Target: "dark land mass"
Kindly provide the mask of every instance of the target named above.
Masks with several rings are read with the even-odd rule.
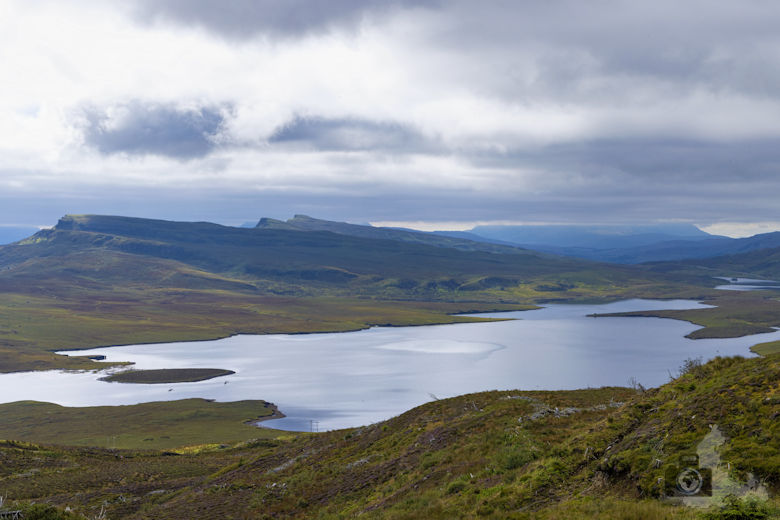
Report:
[[[688,362],[673,381],[657,389],[606,388],[555,392],[485,392],[430,402],[387,421],[363,427],[316,434],[297,434],[242,442],[228,447],[216,446],[163,451],[65,447],[14,441],[0,442],[0,482],[7,507],[35,512],[35,508],[50,507],[50,518],[92,519],[102,511],[110,519],[255,518],[306,518],[449,519],[453,518],[647,520],[705,519],[699,511],[658,501],[679,471],[683,455],[690,455],[715,428],[724,438],[717,451],[723,473],[735,483],[737,494],[751,476],[773,496],[780,490],[780,356],[761,358],[718,358],[703,365]],[[777,518],[777,501],[751,503],[735,500],[728,511],[708,510],[708,519]],[[103,428],[106,421],[94,414],[82,423]]]
[[[234,374],[236,373],[231,370],[207,368],[186,368],[182,369],[129,370],[121,372],[117,372],[105,377],[99,379],[108,382],[139,384],[155,384],[172,383],[195,382],[202,381]]]
[[[456,249],[466,251],[483,251],[507,254],[520,254],[524,252],[523,248],[511,243],[492,240],[472,234],[447,234],[423,232],[409,229],[378,227],[337,222],[313,218],[305,215],[296,215],[291,219],[284,221],[267,218],[261,219],[256,226],[257,229],[270,229],[294,231],[326,231],[344,235],[365,238],[389,240]]]
[[[780,280],[780,247],[774,247],[743,253],[726,255],[713,258],[694,260],[689,260],[675,264],[661,263],[656,265],[662,268],[673,269],[682,266],[697,269],[701,272],[708,270],[712,272],[724,273],[723,276],[727,276],[770,279],[775,280]]]

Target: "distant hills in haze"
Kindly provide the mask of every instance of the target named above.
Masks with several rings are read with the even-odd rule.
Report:
[[[758,275],[774,277],[780,274],[780,232],[739,239],[713,237],[694,228],[676,227],[679,239],[621,248],[605,249],[585,248],[584,244],[638,243],[649,235],[670,236],[661,229],[624,229],[619,233],[607,233],[601,228],[580,228],[579,247],[547,246],[541,252],[517,246],[469,239],[470,235],[445,236],[435,233],[334,222],[300,215],[286,221],[262,218],[254,228],[237,228],[202,222],[178,222],[124,217],[87,215],[63,217],[54,228],[43,230],[24,240],[0,248],[0,268],[7,284],[15,281],[52,289],[68,280],[86,288],[95,283],[133,282],[148,286],[206,287],[241,292],[269,291],[276,294],[342,294],[433,299],[483,295],[499,290],[503,298],[514,299],[534,295],[584,294],[596,288],[624,287],[674,272],[706,277],[712,268],[722,275]],[[494,237],[556,237],[560,240],[575,236],[572,228],[545,229],[488,229]],[[619,250],[626,265],[640,259],[672,262],[670,266],[632,268],[594,261]],[[571,250],[580,253],[598,251],[598,255],[573,254]]]
[[[436,232],[446,236],[467,236],[477,240],[501,241],[531,250],[604,262],[628,264],[707,258],[740,254],[761,250],[780,247],[780,232],[766,233],[739,239],[709,234],[689,224],[661,224],[650,226],[478,226],[466,233]]]
[[[780,232],[765,233],[745,238],[731,238],[707,233],[690,224],[675,223],[631,226],[619,225],[525,225],[479,226],[467,231],[439,231],[429,232],[400,228],[377,227],[325,220],[303,215],[296,215],[286,221],[263,217],[258,223],[245,223],[240,228],[250,228],[283,231],[322,231],[363,238],[389,240],[469,251],[520,254],[532,252],[578,258],[600,262],[631,264],[699,259],[736,255],[780,247]],[[26,226],[0,226],[0,245],[16,242],[37,232],[38,228]]]
[[[466,251],[482,251],[500,253],[529,253],[517,245],[465,234],[462,236],[423,232],[409,229],[378,227],[323,220],[304,215],[296,215],[291,219],[284,221],[268,218],[263,218],[255,225],[256,229],[295,231],[326,231],[338,234],[364,238],[390,240],[441,247],[446,247]]]
[[[300,216],[287,222],[264,219],[254,228],[238,228],[203,222],[177,222],[114,216],[70,215],[62,218],[55,227],[40,231],[28,239],[0,248],[0,268],[8,285],[12,281],[37,285],[48,279],[47,290],[63,285],[66,280],[81,286],[103,283],[131,282],[155,287],[184,286],[243,291],[265,291],[289,295],[341,293],[355,295],[438,298],[460,290],[472,295],[486,289],[535,282],[557,287],[554,282],[564,273],[577,273],[591,268],[600,272],[604,270],[596,264],[578,259],[552,256],[515,247],[481,243],[427,234],[330,222]],[[607,271],[618,279],[630,279],[637,275],[626,269],[609,267]]]
[[[606,249],[637,247],[672,240],[696,240],[709,239],[715,237],[690,224],[669,223],[663,224],[634,226],[614,225],[593,226],[589,225],[522,225],[478,226],[469,231],[475,235],[516,244],[533,244],[573,248]]]
[[[685,265],[698,268],[705,268],[724,273],[749,273],[753,277],[775,280],[780,280],[780,247],[770,247],[762,249],[751,250],[747,252],[720,256],[709,258],[700,258],[674,262],[664,262],[653,264],[654,267],[661,268],[672,266]],[[774,239],[769,242],[774,243],[780,233],[771,233]],[[765,235],[757,235],[751,238],[762,237]]]
[[[408,229],[377,227],[322,220],[303,215],[298,215],[286,221],[264,218],[255,227],[262,229],[309,231],[327,231],[339,234],[366,238],[383,239],[453,248],[466,251],[483,251],[501,253],[537,252],[585,259],[600,262],[631,264],[710,258],[741,254],[780,247],[780,232],[768,233],[737,239],[707,233],[690,224],[675,223],[637,226],[573,226],[551,225],[495,226],[478,226],[468,231],[445,231],[425,232]]]

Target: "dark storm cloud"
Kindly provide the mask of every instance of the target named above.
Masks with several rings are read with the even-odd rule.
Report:
[[[430,148],[430,144],[425,138],[412,128],[398,123],[349,118],[295,117],[289,122],[276,129],[269,139],[270,143],[283,143],[300,144],[317,150],[328,151],[361,151],[368,150],[406,152]]]
[[[684,184],[693,188],[711,184],[716,185],[774,179],[776,172],[780,171],[780,139],[755,139],[728,143],[686,139],[656,139],[628,138],[624,139],[596,140],[556,144],[536,149],[498,153],[473,154],[469,156],[471,162],[480,167],[513,169],[520,167],[529,167],[552,171],[567,171],[605,180],[614,179],[616,188],[620,186],[620,180],[629,177],[646,184],[659,182],[678,187]]]
[[[247,38],[262,34],[298,37],[310,33],[322,32],[335,27],[349,27],[357,24],[366,16],[373,14],[380,15],[397,9],[429,6],[438,4],[440,0],[330,0],[326,1],[294,0],[141,0],[137,7],[137,14],[143,21],[164,20],[188,26],[199,26],[228,38]]]
[[[225,121],[224,109],[217,107],[183,108],[170,104],[134,102],[102,109],[92,107],[83,109],[82,131],[85,143],[106,155],[121,153],[129,155],[156,155],[185,160],[205,157],[215,148],[217,139]]]
[[[753,96],[779,97],[780,69],[766,64],[776,62],[780,35],[780,10],[776,4],[762,1],[724,2],[659,0],[651,2],[553,0],[547,2],[508,0],[480,3],[467,1],[450,2],[440,13],[436,29],[429,32],[429,43],[466,56],[482,56],[485,62],[500,65],[502,73],[475,78],[488,89],[504,97],[539,100],[553,98],[562,103],[614,103],[620,99],[647,100],[701,89],[711,92],[746,92]],[[471,70],[464,66],[464,73],[471,74]]]

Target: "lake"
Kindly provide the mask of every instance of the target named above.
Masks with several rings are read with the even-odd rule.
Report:
[[[702,308],[707,306],[691,301],[629,300],[601,305],[548,305],[540,310],[479,315],[514,319],[510,321],[414,327],[379,327],[355,332],[296,335],[234,336],[223,340],[114,347],[69,352],[78,355],[105,355],[109,361],[133,361],[139,369],[205,367],[235,370],[235,375],[196,383],[145,385],[98,382],[103,373],[51,371],[0,375],[0,401],[37,400],[72,406],[113,405],[197,397],[226,401],[260,398],[275,403],[288,417],[264,423],[270,427],[295,430],[323,430],[362,425],[386,419],[433,399],[492,389],[572,389],[613,385],[626,386],[632,377],[648,387],[665,383],[686,358],[711,358],[717,355],[752,355],[748,349],[752,344],[780,339],[780,332],[756,335],[744,338],[688,340],[684,336],[699,327],[682,321],[639,317],[587,317],[591,314],[660,309]]]

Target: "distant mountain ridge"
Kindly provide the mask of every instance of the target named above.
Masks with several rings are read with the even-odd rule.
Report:
[[[470,233],[515,244],[527,244],[575,248],[605,249],[642,246],[658,242],[678,239],[695,240],[713,238],[713,236],[689,224],[669,224],[641,225],[534,225],[478,226],[470,230]]]
[[[391,240],[457,249],[465,251],[482,251],[506,254],[539,254],[527,250],[514,244],[502,243],[475,235],[461,236],[452,236],[407,229],[397,228],[378,227],[323,220],[304,215],[297,215],[285,221],[262,217],[256,226],[257,229],[270,229],[294,231],[325,231],[345,235],[366,238]]]
[[[29,281],[47,278],[91,284],[100,281],[159,284],[182,283],[243,291],[270,290],[283,294],[315,293],[334,291],[352,294],[439,297],[459,290],[470,294],[495,287],[514,286],[522,281],[545,280],[545,286],[558,287],[548,280],[562,273],[604,269],[595,264],[582,260],[546,255],[512,247],[478,243],[421,233],[329,222],[300,216],[287,222],[263,219],[256,228],[237,228],[205,222],[178,222],[117,216],[67,215],[52,228],[44,230],[16,244],[0,247],[0,267],[5,275]],[[608,268],[618,278],[627,279],[634,275],[627,270]]]
[[[662,225],[652,226],[500,226],[478,226],[467,233],[476,239],[481,236],[488,240],[501,239],[531,250],[610,263],[633,264],[718,257],[780,247],[780,232],[764,233],[745,238],[733,238],[708,234],[691,225]]]

